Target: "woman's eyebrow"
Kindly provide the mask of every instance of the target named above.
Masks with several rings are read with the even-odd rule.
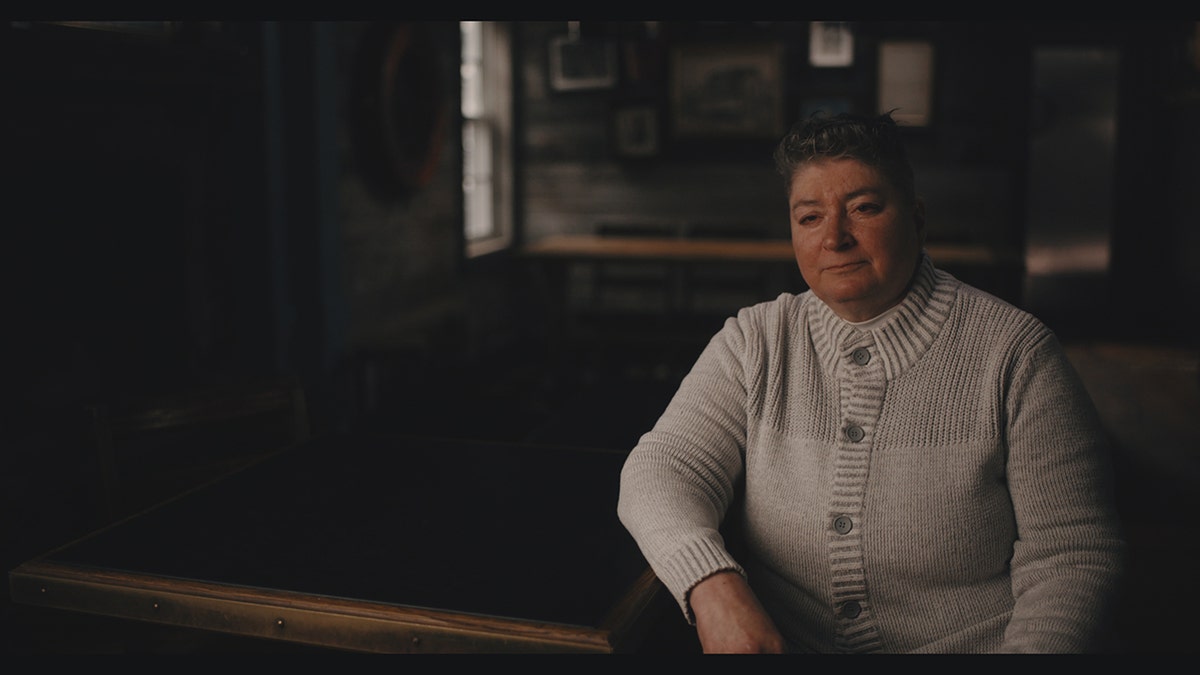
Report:
[[[847,200],[865,196],[878,196],[883,195],[885,191],[876,187],[865,187],[847,193],[843,198]],[[820,200],[813,198],[797,198],[790,203],[792,207],[815,205],[820,203]]]

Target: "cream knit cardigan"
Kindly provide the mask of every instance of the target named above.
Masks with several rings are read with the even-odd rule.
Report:
[[[660,418],[631,452],[622,472],[618,514],[658,576],[693,622],[686,595],[696,583],[723,569],[744,573],[795,652],[1070,652],[1087,650],[1111,602],[1124,554],[1111,497],[1107,450],[1094,407],[1053,333],[1034,317],[935,268],[924,254],[911,289],[897,309],[865,332],[842,320],[809,291],[740,310],[710,342]],[[721,534],[736,524],[746,554],[735,559]],[[734,501],[730,524],[721,521]]]

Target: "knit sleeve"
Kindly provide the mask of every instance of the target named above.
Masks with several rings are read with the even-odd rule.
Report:
[[[742,473],[746,428],[746,391],[742,366],[746,337],[738,318],[731,318],[706,347],[653,428],[643,435],[628,457],[621,475],[618,514],[658,577],[673,594],[689,623],[695,621],[686,597],[693,587],[708,576],[727,569],[745,573],[729,552],[720,531],[721,522],[735,494],[735,487]]]
[[[1107,445],[1095,407],[1053,333],[1044,331],[1030,338],[1028,355],[1018,360],[1012,371],[1006,404],[1008,453],[1007,473],[1018,530],[1011,565],[1015,605],[1001,650],[1009,652],[1081,652],[1091,650],[1112,604],[1124,554],[1114,503]]]

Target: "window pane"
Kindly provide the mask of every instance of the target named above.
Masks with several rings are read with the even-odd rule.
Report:
[[[513,233],[511,164],[511,73],[512,67],[509,35],[505,24],[493,22],[461,22],[462,48],[460,68],[461,84],[463,166],[462,177],[463,228],[467,257],[476,257],[511,246]]]
[[[463,184],[465,227],[465,233],[468,240],[491,236],[495,234],[492,192],[492,154],[490,129],[486,123],[468,120],[463,123],[463,142],[464,164]]]

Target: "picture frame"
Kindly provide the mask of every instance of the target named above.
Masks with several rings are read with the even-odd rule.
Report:
[[[854,66],[854,36],[849,24],[845,22],[825,22],[815,21],[810,23],[809,48],[809,64],[815,68],[844,68]]]
[[[576,36],[560,35],[551,38],[549,45],[549,71],[551,86],[556,91],[571,91],[605,89],[615,87],[617,80],[617,53],[615,44],[611,41],[598,39],[584,39]]]
[[[617,156],[627,158],[644,158],[656,156],[660,151],[659,116],[657,107],[651,104],[638,104],[619,107],[613,112],[613,131]]]
[[[672,132],[676,138],[731,138],[750,139],[775,138],[784,131],[783,46],[777,43],[754,43],[750,44],[711,44],[679,45],[673,48],[670,71],[670,85],[672,106]]]
[[[932,125],[935,50],[931,42],[919,40],[888,40],[880,42],[879,51],[877,97],[878,112],[882,114],[891,111],[894,119],[899,123],[909,127],[928,127]]]

